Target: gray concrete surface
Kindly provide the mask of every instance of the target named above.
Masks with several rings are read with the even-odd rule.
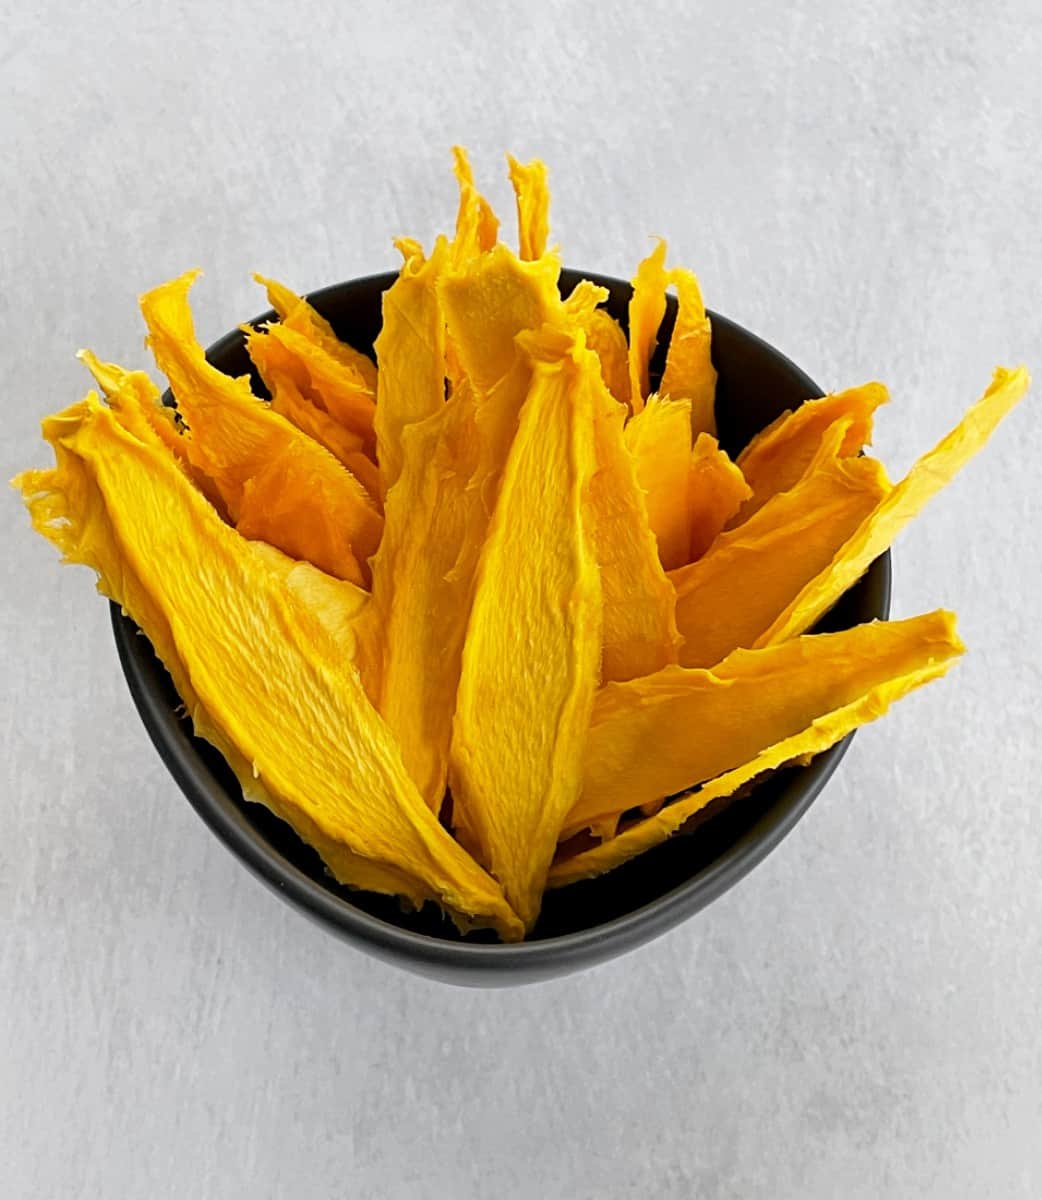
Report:
[[[582,977],[515,993],[468,993],[415,980],[340,946],[279,904],[234,863],[182,800],[146,740],[118,671],[104,607],[83,570],[62,570],[9,495],[0,528],[3,697],[0,701],[0,1194],[13,1200],[397,1197],[1032,1198],[1042,1195],[1042,864],[1038,484],[1042,445],[1036,395],[999,432],[990,448],[897,546],[895,613],[952,606],[972,651],[955,673],[859,736],[839,775],[791,839],[738,889],[661,942]],[[482,179],[507,211],[501,152],[544,156],[552,168],[555,231],[569,263],[627,274],[657,232],[700,274],[709,303],[765,335],[829,387],[882,377],[895,393],[876,443],[895,473],[951,425],[1001,360],[1040,367],[1042,11],[1036,1],[973,3],[549,4],[86,4],[0,2],[0,475],[45,460],[36,423],[85,388],[76,347],[143,365],[136,293],[193,263],[208,271],[196,297],[204,341],[264,306],[248,274],[258,268],[306,288],[393,265],[392,234],[430,236],[453,216],[449,144],[467,143]]]

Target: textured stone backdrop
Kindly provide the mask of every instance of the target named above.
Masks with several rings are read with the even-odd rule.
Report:
[[[105,611],[83,570],[62,570],[9,496],[0,526],[3,695],[0,701],[0,1193],[15,1200],[135,1198],[719,1198],[1037,1197],[1042,1194],[1042,1050],[1042,866],[1038,478],[1042,449],[1036,394],[998,433],[989,449],[897,544],[895,614],[953,606],[972,652],[954,674],[858,737],[839,774],[790,840],[745,882],[697,919],[650,947],[582,977],[515,993],[469,993],[424,983],[343,948],[272,898],[231,859],[182,800],[144,736],[117,668]],[[194,294],[204,342],[265,306],[248,273],[258,268],[305,289],[394,265],[393,234],[431,235],[454,216],[449,144],[467,143],[482,181],[509,213],[502,152],[544,156],[552,168],[554,232],[569,263],[627,275],[657,232],[700,274],[709,303],[768,337],[828,387],[881,377],[894,391],[876,443],[895,473],[951,425],[1001,360],[1040,365],[1042,12],[1037,2],[913,2],[424,4],[0,2],[0,475],[43,460],[37,420],[84,390],[76,348],[143,365],[137,292],[195,263],[208,272]]]

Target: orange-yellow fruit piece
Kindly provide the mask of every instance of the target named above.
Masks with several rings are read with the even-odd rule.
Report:
[[[269,364],[287,375],[306,398],[328,413],[347,429],[362,437],[366,452],[375,452],[375,435],[373,429],[375,410],[375,394],[358,373],[346,367],[319,345],[297,330],[281,323],[272,323],[257,333],[254,345],[258,355],[254,360],[263,374],[261,363]],[[265,345],[262,339],[270,339]]]
[[[752,491],[752,497],[743,505],[732,524],[737,524],[749,518],[772,496],[793,487],[803,475],[817,452],[825,432],[839,420],[845,423],[847,432],[840,450],[841,457],[855,455],[871,442],[874,413],[879,406],[888,402],[888,391],[881,383],[871,382],[866,384],[810,401],[783,414],[754,437],[738,457],[737,463]]]
[[[652,676],[606,687],[597,694],[587,747],[582,796],[565,823],[563,837],[620,816],[633,807],[659,801],[743,765],[762,752],[809,727],[817,719],[851,703],[884,682],[917,670],[932,657],[947,662],[961,650],[951,614],[940,611],[907,620],[870,623],[832,634],[807,635],[763,650],[737,650],[711,670],[668,667]]]
[[[633,291],[629,306],[629,352],[628,356],[631,406],[633,413],[639,413],[650,390],[650,363],[654,350],[658,333],[666,308],[666,290],[669,277],[664,265],[667,248],[665,240],[659,238],[655,250],[640,263],[632,281]]]
[[[584,495],[595,469],[592,400],[587,382],[592,368],[580,368],[581,346],[557,334],[542,334],[526,340],[534,360],[531,381],[480,561],[463,654],[451,753],[453,812],[460,811],[466,831],[527,928],[533,926],[562,821],[579,796],[584,746],[597,678],[601,641],[601,581],[584,515]]]
[[[830,668],[837,674],[834,686],[817,687],[818,681],[811,680],[812,702],[804,703],[798,720],[794,711],[778,724],[778,731],[793,729],[736,766],[662,808],[653,816],[636,822],[613,838],[553,866],[547,883],[554,888],[604,873],[667,839],[710,802],[728,797],[764,773],[788,763],[806,760],[838,742],[853,730],[884,715],[891,704],[913,690],[943,675],[963,651],[951,614],[940,612],[907,621],[869,626],[870,633],[818,635],[775,649],[783,652],[823,654],[823,670],[830,653],[828,639],[860,640],[865,644],[854,659],[839,655]],[[667,681],[648,709],[635,708],[636,718],[669,740],[664,755],[684,755],[681,729],[687,730],[687,747],[699,746],[704,739],[697,727],[678,723],[699,718],[716,728],[713,704],[700,699],[692,703]],[[701,686],[726,703],[729,691],[752,688],[746,681],[757,676],[757,652],[740,652],[713,673],[721,682],[702,681],[691,693],[695,696]],[[660,760],[660,754],[643,754],[633,773],[641,795],[670,782],[676,775],[664,770],[661,779],[645,779],[641,772]],[[615,725],[616,718],[609,718],[591,746],[591,764],[596,747],[605,753],[608,724]],[[786,682],[781,677],[774,682],[780,711],[786,704]],[[608,698],[606,708],[620,701]],[[754,712],[759,697],[751,697]],[[709,672],[687,673],[708,676]]]
[[[305,299],[275,280],[254,273],[254,280],[265,287],[268,300],[283,325],[302,334],[359,379],[369,391],[375,394],[377,386],[377,368],[369,357],[340,339],[329,322]]]
[[[675,620],[675,593],[660,562],[656,540],[649,523],[647,499],[639,481],[637,464],[626,444],[623,429],[626,409],[614,399],[598,375],[585,381],[593,397],[596,469],[587,492],[593,543],[601,572],[603,615],[603,645],[602,676],[604,680],[624,680],[652,673],[676,659],[679,640]],[[598,365],[590,352],[579,357],[580,370],[589,372]]]
[[[597,353],[603,380],[616,400],[628,405],[630,393],[627,337],[617,321],[607,312],[597,306],[608,299],[609,294],[607,289],[588,280],[581,280],[562,303],[566,320],[575,323],[585,334],[587,347]]]
[[[440,280],[438,292],[446,319],[448,334],[473,393],[476,424],[483,454],[476,482],[491,513],[500,475],[517,426],[519,413],[529,389],[531,364],[514,341],[519,333],[564,320],[557,285],[560,265],[549,255],[525,264],[501,244],[463,269],[449,269]]]
[[[678,658],[682,666],[711,667],[739,647],[751,647],[805,585],[831,562],[835,554],[886,494],[889,486],[881,465],[871,458],[838,458],[844,427],[830,429],[815,461],[795,487],[774,497],[746,523],[718,536],[704,557],[670,574],[677,593],[677,626],[684,641]]]
[[[486,198],[477,190],[471,166],[465,149],[460,146],[453,146],[454,168],[460,192],[455,238],[452,244],[454,261],[459,266],[473,258],[492,249],[497,244],[499,221]]]
[[[702,433],[716,434],[715,405],[716,372],[711,359],[711,325],[705,309],[697,279],[693,273],[683,268],[673,268],[668,273],[668,282],[676,287],[678,300],[677,316],[667,353],[666,363],[658,393],[674,399],[688,399],[691,404],[692,435],[696,438]]]
[[[755,644],[768,645],[792,637],[813,625],[890,545],[900,531],[938,491],[942,489],[985,444],[999,423],[1023,397],[1031,383],[1025,367],[1013,369],[998,367],[986,392],[972,405],[958,425],[914,464],[908,473],[864,517],[863,521],[835,548],[835,552],[784,606],[779,606],[775,620],[761,632]]]
[[[195,468],[212,479],[233,522],[244,535],[269,542],[296,559],[307,560],[328,573],[358,583],[367,581],[366,562],[377,546],[383,521],[361,484],[324,449],[252,394],[247,377],[233,379],[210,365],[196,339],[187,294],[196,274],[191,272],[142,296],[141,305],[156,362],[168,377],[180,413],[188,427],[185,439],[187,456]]]
[[[261,374],[271,397],[271,408],[326,449],[345,466],[361,484],[377,508],[381,508],[382,486],[378,468],[364,451],[365,439],[342,425],[316,404],[302,394],[293,379],[278,366],[278,358],[273,362],[267,352],[275,344],[271,339],[255,330],[247,332],[247,350]]]
[[[414,255],[404,263],[395,283],[383,294],[381,330],[375,344],[379,370],[379,391],[374,423],[377,441],[377,456],[385,488],[391,488],[400,475],[403,459],[402,438],[405,427],[437,414],[445,405],[445,322],[437,292],[437,283],[448,261],[449,245],[440,238],[430,259]]]
[[[545,253],[549,231],[549,205],[548,172],[544,162],[535,159],[524,165],[511,155],[507,155],[509,174],[516,198],[519,238],[519,255],[524,260],[537,259]]]
[[[479,490],[470,486],[481,452],[474,432],[473,407],[467,388],[460,388],[436,413],[403,429],[401,472],[387,496],[384,537],[373,561],[372,604],[359,628],[363,648],[363,676],[367,690],[398,741],[405,765],[428,805],[439,812],[445,794],[452,723],[475,567],[488,520]]]
[[[652,394],[643,409],[630,419],[625,428],[625,444],[635,460],[638,483],[645,492],[649,523],[657,541],[660,560],[667,570],[679,567],[688,561],[690,540],[689,509],[689,480],[692,448],[691,444],[690,403],[686,400],[674,400]]]
[[[462,925],[494,925],[506,939],[521,937],[521,927],[496,885],[443,830],[410,781],[390,732],[369,704],[338,643],[302,599],[193,489],[158,440],[141,441],[120,424],[118,415],[90,398],[45,423],[44,434],[55,447],[57,467],[50,472],[29,472],[17,479],[38,530],[57,544],[69,560],[88,563],[101,574],[99,586],[139,622],[169,666],[199,732],[215,741],[244,779],[250,799],[263,799],[326,857],[327,866],[346,884],[398,893],[418,904],[434,898]]]
[[[738,510],[751,495],[751,489],[741,470],[719,446],[715,438],[707,433],[700,433],[691,452],[688,496],[690,541],[687,561],[693,562],[702,557]]]
[[[585,333],[588,347],[597,354],[603,379],[614,398],[623,405],[630,404],[630,385],[628,369],[628,348],[625,334],[618,322],[605,310],[599,308],[594,310],[580,323]]]

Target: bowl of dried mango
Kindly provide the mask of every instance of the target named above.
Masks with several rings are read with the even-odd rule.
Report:
[[[237,856],[289,901],[349,941],[418,972],[463,983],[513,984],[574,970],[633,948],[700,909],[757,864],[808,809],[856,729],[950,668],[964,650],[947,610],[889,621],[889,547],[899,531],[981,446],[1029,387],[1026,370],[1001,368],[958,423],[896,483],[870,449],[874,416],[889,394],[875,381],[827,394],[775,349],[705,307],[695,275],[668,262],[659,240],[628,283],[564,269],[549,234],[546,167],[508,159],[518,215],[514,250],[458,148],[456,229],[428,247],[400,238],[401,270],[308,294],[259,276],[272,310],[203,351],[189,309],[192,271],[140,297],[149,349],[168,386],[82,350],[97,389],[42,423],[56,463],[16,477],[34,526],[72,562],[91,566],[112,606],[117,645],[130,688],[153,741],[193,805]]]

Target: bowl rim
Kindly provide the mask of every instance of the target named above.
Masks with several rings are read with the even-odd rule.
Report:
[[[158,753],[194,809],[219,840],[258,878],[328,929],[403,966],[430,967],[445,978],[457,973],[508,975],[537,967],[533,979],[576,970],[624,953],[658,937],[703,908],[740,881],[787,837],[826,785],[848,749],[855,732],[816,757],[783,786],[768,809],[715,859],[672,889],[638,908],[576,931],[518,943],[474,943],[448,940],[409,930],[382,920],[330,891],[285,858],[249,824],[235,800],[208,771],[176,709],[166,701],[161,684],[165,670],[148,641],[116,602],[110,602],[111,623],[120,663],[137,710]],[[718,312],[706,310],[710,320],[758,346],[790,371],[810,396],[826,394],[798,365],[759,336]],[[398,273],[382,272],[334,283],[306,294],[318,306],[349,288],[389,286]],[[891,557],[888,551],[878,559],[879,620],[889,617],[892,587]],[[237,326],[208,347],[207,356],[219,356],[240,344],[244,334]],[[574,269],[562,269],[562,276],[589,279],[613,289],[631,287],[627,281]],[[276,317],[270,310],[248,322],[252,326]]]

